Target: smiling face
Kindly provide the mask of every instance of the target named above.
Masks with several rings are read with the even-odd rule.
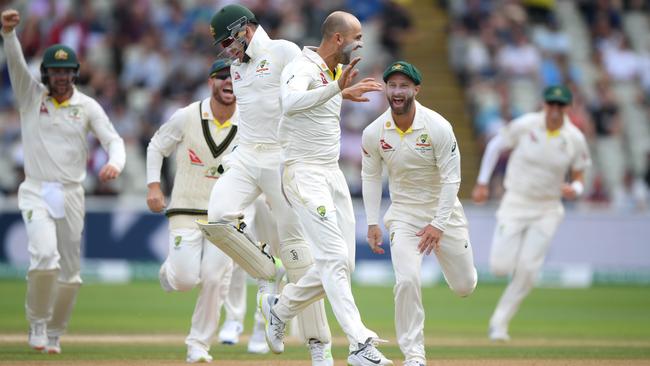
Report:
[[[409,113],[413,107],[415,97],[419,91],[420,87],[413,82],[409,77],[399,72],[396,72],[389,76],[386,82],[386,95],[393,114],[397,115],[401,115]]]
[[[48,84],[49,89],[52,96],[62,96],[71,93],[73,86],[73,82],[75,70],[71,68],[47,68],[46,71],[49,79]]]
[[[212,97],[218,102],[223,105],[232,105],[236,100],[233,91],[232,81],[230,75],[230,68],[226,68],[221,70],[220,70],[210,76],[209,80],[209,84],[212,92]]]
[[[349,31],[342,35],[341,34],[342,39],[341,44],[339,48],[339,63],[346,65],[350,63],[352,58],[352,52],[362,48],[363,44],[362,40],[362,31],[361,24],[356,18],[350,19],[351,25]]]

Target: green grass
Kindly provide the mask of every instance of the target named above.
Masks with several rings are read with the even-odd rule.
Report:
[[[485,339],[488,319],[498,298],[503,290],[503,286],[479,286],[471,297],[462,299],[455,296],[444,286],[423,289],[426,313],[425,336],[431,338],[446,338],[460,340],[458,346],[427,344],[427,356],[432,359],[497,359],[501,358],[590,359],[650,359],[650,291],[647,287],[596,287],[588,289],[534,289],[511,324],[510,334],[515,340],[560,339],[568,340],[567,345],[531,345],[527,343],[503,345],[482,344],[476,341]],[[186,334],[197,291],[186,293],[164,293],[156,282],[137,282],[123,285],[87,284],[82,287],[68,333],[79,334]],[[183,343],[177,346],[161,345],[100,345],[64,344],[64,353],[56,358],[89,360],[183,359],[185,352]],[[365,324],[392,342],[381,349],[389,356],[398,359],[402,357],[395,343],[392,289],[383,287],[354,287],[354,294]],[[0,281],[0,334],[15,333],[24,334],[27,328],[24,312],[25,283],[21,281]],[[40,360],[48,357],[28,351],[26,344],[0,343],[0,360]],[[271,356],[254,356],[246,354],[244,346],[226,347],[214,346],[212,353],[220,359],[264,359]],[[306,359],[307,354],[301,346],[288,346],[286,352],[278,359]],[[343,335],[330,310],[329,316],[333,334],[338,337]],[[338,346],[333,349],[335,357],[341,359],[347,354],[346,347]],[[249,315],[253,308],[254,289],[249,287]],[[250,332],[252,316],[247,316],[246,332]],[[587,341],[583,347],[579,341]]]

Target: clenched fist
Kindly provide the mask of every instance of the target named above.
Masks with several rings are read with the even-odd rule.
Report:
[[[12,31],[19,24],[20,20],[20,16],[18,11],[13,9],[7,9],[1,13],[2,33],[8,33]]]

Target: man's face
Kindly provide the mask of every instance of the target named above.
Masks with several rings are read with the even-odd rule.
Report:
[[[47,68],[46,71],[49,80],[48,82],[48,86],[52,95],[63,95],[67,93],[72,90],[75,71],[70,68]]]
[[[557,124],[561,124],[567,111],[568,107],[566,104],[557,102],[545,102],[545,108],[546,115],[550,122]]]
[[[408,77],[400,72],[396,72],[390,75],[386,83],[386,96],[392,111],[395,115],[400,115],[408,113],[411,109],[413,105],[414,99],[420,88]]]
[[[236,100],[235,95],[234,97],[232,82],[230,74],[230,68],[227,68],[220,70],[210,76],[209,83],[211,88],[212,96],[216,100],[221,104],[226,105],[232,105]]]
[[[339,63],[346,65],[350,63],[352,59],[352,52],[362,48],[363,44],[362,40],[362,34],[361,25],[357,19],[350,30],[350,31],[343,35],[343,41],[339,49]]]
[[[235,35],[227,38],[220,43],[221,48],[223,49],[217,58],[227,58],[233,61],[237,60],[239,61],[243,61],[245,54],[246,49],[252,38],[253,31],[249,26],[245,26]]]

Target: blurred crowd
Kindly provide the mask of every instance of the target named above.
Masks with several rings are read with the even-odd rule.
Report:
[[[571,121],[583,131],[588,139],[594,163],[587,178],[586,196],[595,201],[606,202],[617,208],[636,206],[642,208],[647,207],[648,199],[650,136],[650,21],[650,0],[455,0],[441,2],[448,8],[451,20],[449,28],[449,61],[465,91],[480,144],[484,145],[502,126],[518,116],[541,108],[541,91],[548,85],[567,84],[573,92],[574,101],[570,114]],[[499,196],[504,167],[503,160],[493,178],[493,192]]]
[[[219,51],[213,44],[209,29],[209,21],[216,11],[232,1],[198,0],[116,0],[112,1],[56,0],[0,1],[0,9],[15,7],[21,12],[21,22],[17,31],[30,69],[37,77],[43,50],[53,43],[65,43],[78,53],[81,66],[77,87],[97,99],[126,143],[127,163],[121,178],[108,184],[101,184],[96,176],[108,157],[94,138],[89,137],[90,154],[88,164],[89,172],[85,187],[89,195],[142,195],[146,192],[145,163],[146,147],[152,135],[176,109],[209,96],[206,72]],[[391,0],[252,0],[238,2],[250,7],[271,37],[294,41],[301,47],[305,45],[317,46],[320,40],[320,24],[332,10],[346,10],[356,15],[363,22],[364,46],[361,52],[360,74],[380,78],[385,66],[400,56],[399,30],[408,30],[411,22],[404,8]],[[23,178],[20,126],[3,51],[0,47],[0,194],[13,195]],[[360,143],[362,129],[388,107],[382,93],[372,93],[368,104],[343,104],[341,165],[350,183],[353,194],[360,194]],[[164,169],[163,180],[167,193],[171,189],[172,159],[167,159]]]

